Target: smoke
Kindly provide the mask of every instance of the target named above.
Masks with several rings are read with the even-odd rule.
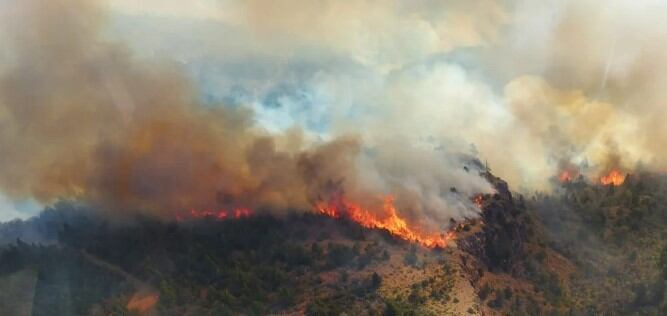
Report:
[[[236,13],[236,22],[258,34],[265,45],[289,50],[296,46],[303,47],[313,43],[342,53],[362,64],[378,66],[384,69],[399,67],[407,61],[419,60],[425,56],[463,46],[475,46],[495,38],[505,18],[501,5],[493,1],[481,1],[474,3],[467,1],[451,1],[447,2],[423,1],[388,2],[368,0],[350,2],[340,1],[316,1],[288,0],[267,2],[258,0],[223,2],[222,11]]]
[[[359,203],[381,205],[383,196],[393,195],[402,212],[412,221],[439,227],[450,217],[475,216],[476,210],[468,200],[472,194],[492,190],[474,171],[467,172],[462,169],[468,159],[458,153],[411,145],[410,141],[387,135],[386,139],[365,137],[363,130],[340,129],[322,137],[305,131],[297,126],[277,132],[268,130],[259,125],[249,107],[202,103],[197,88],[184,74],[180,66],[165,59],[141,59],[134,56],[132,50],[104,31],[107,14],[100,2],[82,0],[24,0],[3,2],[2,7],[2,66],[0,77],[0,190],[12,198],[34,198],[46,204],[62,199],[76,199],[113,214],[135,214],[139,212],[168,217],[177,212],[192,209],[198,210],[243,208],[276,212],[311,209],[315,202],[340,191]]]
[[[333,192],[342,192],[359,203],[380,204],[385,195],[394,195],[399,210],[409,219],[435,225],[450,217],[475,216],[467,197],[492,190],[475,172],[462,169],[471,156],[479,158],[517,190],[548,190],[563,170],[594,179],[613,168],[628,173],[640,167],[658,172],[667,169],[662,149],[667,143],[664,100],[665,37],[667,6],[657,1],[620,1],[608,6],[599,1],[550,1],[536,5],[529,1],[473,2],[295,1],[196,1],[192,5],[174,2],[138,4],[128,0],[88,1],[31,1],[7,1],[2,4],[0,103],[1,190],[13,198],[33,197],[45,203],[64,198],[87,200],[113,210],[148,211],[159,214],[192,208],[306,209]]]
[[[538,174],[541,179],[546,179],[564,164],[578,165],[588,178],[595,178],[612,168],[630,172],[641,166],[654,171],[664,171],[665,161],[660,144],[666,140],[667,132],[661,122],[664,116],[663,93],[658,87],[664,81],[663,70],[667,59],[664,53],[664,18],[667,13],[667,6],[655,1],[620,1],[608,6],[598,1],[551,1],[538,5],[525,1],[518,1],[511,6],[512,22],[502,38],[480,53],[482,62],[495,64],[494,78],[506,82],[502,91],[506,106],[519,127],[513,130],[524,130],[528,135],[529,142],[547,172]]]
[[[667,139],[667,130],[664,126],[664,74],[667,5],[659,1],[618,1],[613,4],[595,0],[579,1],[549,1],[537,4],[529,1],[472,2],[468,1],[356,2],[285,0],[269,4],[259,1],[219,1],[219,9],[226,16],[218,22],[234,30],[229,33],[250,35],[246,41],[272,52],[250,58],[262,61],[272,70],[269,74],[246,74],[257,81],[234,83],[247,91],[239,99],[253,103],[259,115],[281,113],[293,118],[278,127],[326,119],[327,133],[361,133],[364,144],[382,143],[383,138],[403,140],[402,147],[424,141],[463,153],[472,144],[494,171],[518,189],[549,190],[553,179],[564,166],[576,166],[588,178],[595,179],[612,168],[630,172],[641,166],[650,170],[663,171],[667,166],[661,150]],[[231,88],[224,74],[206,71],[208,75],[202,81],[224,91]],[[248,62],[234,57],[221,57],[218,64],[225,65]],[[231,48],[235,55],[254,48]],[[190,55],[189,61],[197,63],[198,57]],[[277,89],[286,86],[293,94]]]

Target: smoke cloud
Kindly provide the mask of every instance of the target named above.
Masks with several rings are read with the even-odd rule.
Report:
[[[611,169],[665,171],[667,166],[662,149],[667,143],[664,104],[666,26],[667,6],[659,1],[547,1],[538,5],[528,1],[354,1],[225,1],[162,2],[57,0],[47,1],[3,1],[0,61],[0,190],[13,198],[33,197],[46,204],[63,197],[84,200],[115,212],[148,212],[160,215],[183,209],[242,207],[278,211],[311,209],[314,202],[342,192],[360,204],[379,205],[385,195],[394,195],[398,210],[408,219],[436,227],[451,217],[475,216],[476,211],[467,198],[492,189],[472,168],[470,157],[478,157],[516,190],[548,190],[563,170],[595,180]]]
[[[667,5],[659,1],[618,1],[611,4],[597,0],[575,1],[549,1],[537,4],[530,1],[412,1],[408,2],[358,1],[353,2],[285,0],[266,4],[260,1],[218,1],[220,16],[216,23],[228,27],[203,27],[199,34],[206,38],[216,29],[222,34],[248,34],[244,47],[207,47],[205,52],[234,52],[218,59],[214,64],[240,71],[248,80],[231,82],[224,73],[195,70],[200,81],[219,89],[220,95],[253,105],[261,121],[276,127],[276,121],[263,117],[281,115],[289,118],[277,124],[278,129],[300,124],[325,123],[325,132],[331,134],[352,132],[361,135],[365,145],[382,146],[384,139],[401,140],[403,145],[426,142],[453,152],[465,152],[471,145],[498,175],[508,180],[516,189],[549,190],[556,175],[565,167],[575,167],[587,177],[596,181],[601,174],[615,168],[630,172],[640,167],[663,172],[667,166],[661,149],[666,141],[664,90],[665,49]],[[242,70],[234,66],[249,60],[236,57],[244,52],[257,52],[258,47],[271,52],[257,54],[249,59],[262,62],[270,70],[267,74]],[[179,55],[195,65],[201,60],[196,53]]]
[[[202,102],[198,88],[184,73],[182,67],[166,58],[142,59],[120,40],[104,30],[109,17],[103,3],[83,0],[24,0],[3,2],[2,7],[2,46],[0,84],[0,190],[12,198],[33,198],[46,204],[62,199],[77,199],[114,214],[134,214],[138,212],[167,217],[178,211],[243,208],[275,212],[312,209],[315,202],[340,193],[371,208],[381,204],[384,196],[393,195],[401,212],[411,221],[440,228],[447,224],[446,219],[475,215],[477,211],[468,199],[474,194],[492,190],[474,171],[466,172],[462,167],[471,160],[459,152],[439,149],[432,145],[414,146],[409,138],[403,139],[389,133],[382,137],[377,133],[381,127],[369,125],[369,136],[358,124],[356,130],[342,127],[325,135],[317,135],[298,126],[278,131],[263,127],[249,106]]]

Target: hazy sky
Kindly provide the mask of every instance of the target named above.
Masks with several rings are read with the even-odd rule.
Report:
[[[130,14],[160,16],[166,16],[180,18],[213,19],[225,19],[225,12],[222,7],[229,1],[222,0],[195,0],[191,1],[167,0],[146,0],[142,1],[122,0],[108,0],[107,2],[110,9],[121,14]]]

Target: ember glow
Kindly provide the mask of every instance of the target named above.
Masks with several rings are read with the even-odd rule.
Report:
[[[131,298],[127,304],[126,308],[130,311],[136,312],[140,314],[143,314],[147,312],[152,308],[153,308],[158,301],[159,300],[159,296],[155,294],[147,294],[135,293]]]
[[[482,209],[484,204],[484,197],[482,194],[478,194],[473,197],[472,201],[478,208]]]
[[[219,220],[234,219],[246,218],[252,216],[250,209],[244,208],[237,208],[230,211],[226,210],[219,210],[215,211],[209,210],[201,211],[192,209],[187,212],[181,213],[176,213],[176,220],[181,221],[185,219],[198,219],[207,218]]]
[[[624,183],[626,177],[623,173],[618,170],[614,169],[607,174],[603,176],[599,179],[601,184],[606,186],[608,185],[619,186]]]
[[[560,183],[566,183],[571,182],[579,175],[578,172],[576,172],[569,170],[564,170],[559,174],[558,179]]]
[[[418,243],[429,248],[444,248],[450,240],[454,240],[454,233],[450,231],[445,233],[427,233],[416,227],[409,225],[407,221],[399,215],[394,204],[394,200],[393,196],[387,196],[384,200],[381,215],[364,208],[354,203],[349,202],[341,198],[332,199],[328,202],[320,202],[315,205],[315,210],[320,214],[338,219],[345,218],[349,219],[364,227],[374,229],[382,229],[387,231],[393,235],[410,242]],[[253,212],[249,209],[245,208],[237,208],[230,211],[226,210],[216,210],[218,211],[206,210],[202,211],[192,209],[186,212],[182,212],[176,213],[175,217],[178,222],[190,219],[211,219],[220,221],[245,218],[253,216]],[[473,200],[475,204],[481,207],[483,199],[482,195],[477,195]]]
[[[391,234],[407,241],[418,243],[429,248],[442,248],[446,247],[447,243],[455,237],[453,232],[439,233],[427,233],[416,227],[411,227],[406,220],[399,215],[394,204],[394,198],[388,195],[384,200],[382,210],[378,212],[373,212],[356,204],[340,198],[336,199],[332,199],[328,202],[321,202],[316,205],[316,210],[321,214],[335,218],[347,218],[367,228],[380,229],[386,230]]]

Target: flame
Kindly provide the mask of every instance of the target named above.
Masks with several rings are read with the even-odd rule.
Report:
[[[130,311],[134,311],[140,314],[144,314],[149,310],[157,303],[159,299],[158,295],[154,294],[145,294],[135,293],[129,301],[125,307]]]
[[[564,183],[572,182],[578,175],[578,173],[576,173],[570,170],[564,170],[559,174],[558,178],[559,182]]]
[[[484,196],[481,194],[477,194],[472,198],[472,202],[480,209],[482,209],[484,205]]]
[[[620,186],[620,185],[624,183],[626,176],[618,170],[616,169],[611,170],[608,174],[601,177],[600,180],[601,184],[606,185]]]
[[[333,199],[328,202],[320,202],[316,204],[315,208],[321,214],[335,218],[348,218],[366,228],[383,229],[395,236],[408,241],[418,243],[429,248],[444,248],[450,240],[454,239],[454,233],[450,231],[444,234],[432,233],[426,233],[409,225],[406,220],[400,217],[395,208],[392,196],[387,196],[384,200],[382,211],[384,216],[380,216],[375,213],[363,208],[356,204],[340,199]]]
[[[399,215],[394,205],[394,200],[392,196],[387,196],[384,200],[381,215],[363,208],[356,204],[343,200],[342,198],[332,199],[328,202],[317,202],[314,209],[319,213],[334,218],[347,218],[367,228],[379,229],[383,229],[387,231],[391,234],[407,241],[418,243],[429,248],[444,248],[450,240],[454,239],[454,232],[450,231],[445,233],[426,233],[414,227],[411,227],[406,220]],[[213,211],[209,210],[202,211],[192,209],[187,212],[176,213],[176,220],[181,221],[188,219],[213,219],[218,220],[237,219],[249,217],[253,215],[250,209],[244,208],[237,208],[230,211],[226,210]],[[483,197],[479,194],[472,201],[481,208]]]
[[[176,217],[177,221],[181,221],[185,219],[185,218],[194,219],[210,218],[219,220],[234,219],[246,218],[252,216],[250,209],[244,208],[237,208],[230,211],[224,210],[219,210],[215,211],[209,210],[201,211],[192,209],[185,213],[176,213]]]

